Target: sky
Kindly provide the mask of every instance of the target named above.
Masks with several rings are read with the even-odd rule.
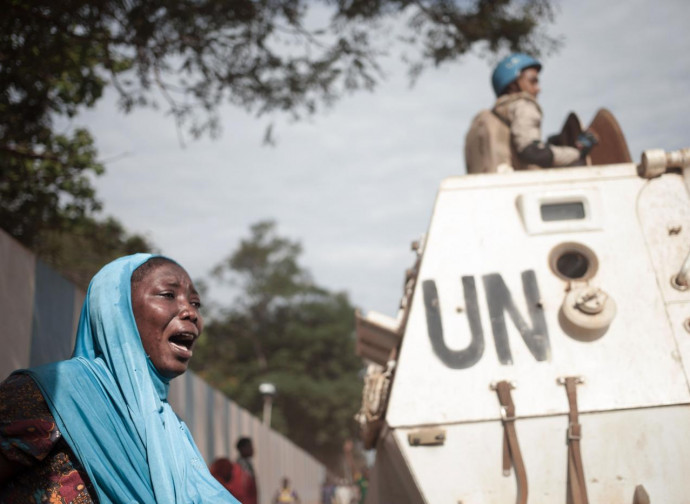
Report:
[[[306,121],[290,124],[278,123],[275,147],[261,145],[266,121],[253,118],[237,108],[221,108],[223,132],[219,139],[188,140],[182,148],[173,120],[160,111],[139,110],[127,115],[117,110],[113,92],[73,122],[91,129],[107,171],[94,182],[106,215],[116,216],[130,232],[145,234],[161,252],[179,261],[195,279],[208,279],[211,269],[236,249],[240,239],[248,237],[250,225],[262,220],[275,219],[280,234],[301,242],[304,251],[301,260],[317,284],[334,291],[347,291],[354,306],[395,316],[401,295],[405,269],[415,261],[409,245],[427,231],[436,193],[443,178],[465,174],[464,139],[471,120],[480,109],[492,107],[494,96],[490,86],[491,62],[471,54],[451,66],[426,72],[412,88],[399,61],[393,60],[386,65],[387,78],[373,93],[363,92],[339,101],[333,108]],[[570,111],[575,111],[586,126],[600,107],[609,108],[619,120],[636,163],[644,149],[690,147],[690,32],[687,28],[690,5],[686,0],[564,1],[557,2],[556,17],[548,32],[563,39],[561,50],[542,59],[540,103],[544,112],[543,136],[557,132]],[[213,302],[227,305],[233,298],[229,290],[210,284],[209,296]]]

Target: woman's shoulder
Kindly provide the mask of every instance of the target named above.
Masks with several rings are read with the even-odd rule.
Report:
[[[35,502],[36,495],[58,495],[66,498],[66,502],[90,503],[96,501],[90,497],[95,494],[89,483],[88,477],[78,463],[72,451],[62,437],[54,418],[36,382],[27,373],[15,373],[0,384],[0,454],[15,465],[18,471],[6,485],[0,485],[0,502]]]
[[[60,438],[61,434],[42,394],[36,382],[28,375],[24,373],[17,373],[12,375],[0,384],[0,450],[6,458],[22,465],[31,465],[45,458]]]

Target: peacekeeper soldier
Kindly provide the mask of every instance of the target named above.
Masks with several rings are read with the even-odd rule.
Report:
[[[492,85],[498,99],[492,110],[484,110],[475,117],[466,138],[465,155],[468,173],[488,173],[507,170],[510,165],[516,170],[547,168],[584,164],[584,159],[596,141],[592,134],[587,132],[580,135],[575,147],[550,145],[542,142],[541,131],[542,110],[536,100],[539,90],[539,73],[542,67],[539,61],[528,55],[516,52],[499,62],[492,75]]]

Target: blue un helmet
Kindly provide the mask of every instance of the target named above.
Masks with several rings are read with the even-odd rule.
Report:
[[[516,80],[524,69],[533,67],[540,71],[542,67],[540,62],[534,58],[524,53],[514,53],[500,61],[496,67],[492,75],[492,85],[497,97],[500,96],[509,84]]]

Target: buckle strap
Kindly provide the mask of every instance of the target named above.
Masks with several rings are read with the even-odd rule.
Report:
[[[501,408],[501,419],[504,428],[503,443],[503,472],[504,476],[510,476],[511,466],[515,471],[517,487],[517,493],[516,504],[527,504],[528,486],[526,472],[519,445],[515,428],[515,407],[512,399],[511,392],[512,385],[507,381],[501,381],[491,387],[496,390]]]
[[[633,504],[650,504],[650,499],[643,485],[637,485],[634,493],[633,500]]]
[[[589,504],[580,447],[580,441],[582,437],[582,429],[579,423],[579,414],[577,404],[577,396],[576,389],[577,385],[584,382],[581,377],[568,377],[558,380],[560,384],[565,385],[569,406],[567,435],[568,457],[567,504]]]

